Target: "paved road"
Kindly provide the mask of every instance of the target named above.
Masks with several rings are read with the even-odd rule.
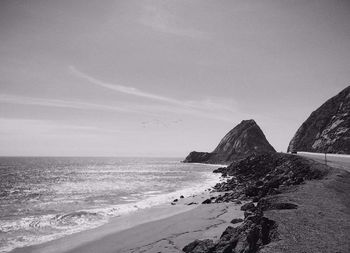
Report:
[[[327,165],[331,166],[332,167],[338,168],[346,170],[350,172],[350,155],[341,155],[331,154],[327,154]],[[325,155],[320,153],[299,152],[298,152],[298,155],[305,157],[307,157],[322,163],[325,163]]]

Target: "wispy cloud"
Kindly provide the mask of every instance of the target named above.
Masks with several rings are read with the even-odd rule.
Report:
[[[76,76],[101,87],[112,90],[116,92],[122,93],[134,96],[141,97],[155,101],[162,102],[173,105],[175,105],[179,108],[193,109],[198,110],[202,110],[206,112],[210,111],[212,112],[216,111],[236,113],[235,107],[236,107],[235,103],[231,100],[221,98],[217,99],[208,98],[204,100],[198,100],[186,101],[180,100],[143,91],[136,88],[122,85],[109,83],[98,79],[87,74],[79,70],[73,66],[69,66],[69,68],[72,72]]]
[[[0,94],[0,103],[38,106],[62,108],[68,108],[82,110],[98,110],[122,113],[134,113],[146,115],[154,117],[165,113],[179,115],[189,115],[202,118],[214,119],[223,121],[232,122],[233,116],[237,114],[227,105],[210,102],[210,100],[202,101],[183,102],[183,106],[175,106],[172,104],[125,104],[117,106],[113,105],[108,105],[75,101],[56,99],[42,98],[22,96],[6,94]]]
[[[239,113],[236,111],[237,105],[231,99],[215,98],[208,98],[200,100],[194,100],[188,101],[175,99],[170,97],[160,95],[145,91],[132,87],[106,82],[91,76],[79,70],[75,66],[70,66],[69,69],[75,76],[97,86],[117,92],[146,99],[146,100],[143,104],[139,103],[125,102],[121,104],[115,104],[115,102],[111,105],[86,102],[62,99],[58,99],[31,97],[6,94],[0,94],[0,102],[3,103],[44,106],[49,107],[68,108],[86,110],[98,110],[111,111],[125,113],[135,113],[156,116],[163,113],[170,113],[180,115],[192,115],[196,117],[214,119],[231,122],[233,117]]]
[[[75,109],[98,110],[104,110],[122,112],[140,112],[134,110],[130,108],[114,106],[105,105],[92,103],[81,102],[77,101],[73,101],[57,99],[50,99],[30,97],[5,94],[0,94],[0,102],[3,103],[17,104],[28,105],[33,105],[50,107],[69,108]]]
[[[114,127],[112,129],[102,128],[97,126],[87,125],[79,125],[61,122],[54,120],[33,119],[11,118],[0,118],[0,135],[20,135],[25,132],[27,133],[45,135],[63,135],[67,136],[72,135],[90,135],[113,134],[118,134],[122,132]]]
[[[81,78],[89,82],[104,88],[116,91],[122,93],[140,97],[142,97],[154,100],[161,101],[178,104],[180,102],[179,101],[166,97],[157,95],[150,93],[145,92],[133,87],[123,86],[124,85],[113,84],[106,82],[100,80],[91,76],[80,71],[75,67],[73,66],[69,66],[69,68],[72,72],[72,73]]]

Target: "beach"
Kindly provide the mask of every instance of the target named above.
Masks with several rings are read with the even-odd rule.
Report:
[[[231,247],[227,237],[231,233],[239,233],[238,246],[251,247],[250,242],[245,239],[257,227],[260,217],[273,224],[268,233],[268,240],[251,252],[305,252],[309,253],[324,252],[334,252],[345,253],[350,251],[350,206],[348,198],[350,190],[350,173],[341,169],[330,167],[309,159],[299,158],[293,156],[277,155],[290,163],[299,164],[301,168],[294,168],[295,173],[304,172],[302,176],[311,175],[315,178],[301,183],[290,185],[277,194],[269,194],[260,200],[249,210],[242,211],[243,206],[252,202],[247,198],[239,204],[235,201],[229,200],[222,201],[224,196],[232,197],[229,192],[220,192],[207,190],[200,194],[179,199],[175,202],[139,211],[119,219],[113,219],[109,223],[92,230],[81,232],[42,244],[16,249],[11,253],[75,253],[146,252],[150,253],[161,252],[166,253],[183,252],[184,246],[198,242],[202,243],[200,251],[196,248],[185,252],[210,252],[206,246],[209,240],[209,245],[216,247]],[[241,218],[244,222],[230,223],[235,218]],[[230,183],[221,183],[221,187],[225,186]],[[253,243],[258,243],[260,239],[256,238]],[[204,200],[207,204],[201,204]]]
[[[220,175],[211,172],[220,165],[188,164],[180,163],[179,159],[169,158],[122,158],[70,157],[34,158],[16,157],[0,158],[1,167],[0,174],[0,207],[0,252],[9,252],[14,249],[41,244],[71,235],[101,227],[105,228],[94,234],[91,238],[99,237],[150,221],[167,217],[193,209],[196,205],[179,204],[185,199],[189,202],[193,195],[199,196],[220,181]],[[177,198],[178,202],[170,203]]]
[[[217,239],[230,223],[233,218],[243,218],[243,213],[240,209],[240,205],[233,203],[224,203],[212,205],[199,204],[203,201],[218,194],[207,191],[194,197],[179,199],[176,205],[169,204],[141,210],[126,217],[113,219],[109,223],[92,230],[84,231],[42,244],[16,249],[12,251],[13,253],[30,252],[46,253],[91,252],[99,252],[103,253],[112,252],[180,252],[185,245],[198,238],[208,238]],[[194,202],[198,204],[187,205]]]

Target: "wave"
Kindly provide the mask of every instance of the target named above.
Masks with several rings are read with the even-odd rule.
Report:
[[[56,214],[49,214],[24,217],[14,220],[0,220],[0,232],[6,233],[6,245],[0,243],[0,252],[7,252],[17,247],[22,247],[41,243],[52,240],[71,234],[98,227],[108,222],[110,218],[127,215],[138,210],[164,204],[168,204],[174,199],[182,195],[186,197],[200,193],[217,183],[219,179],[219,175],[212,173],[208,173],[205,181],[193,184],[193,182],[186,187],[173,192],[155,191],[147,191],[142,193],[142,199],[135,201],[135,197],[131,193],[130,200],[134,200],[134,202],[129,202],[127,198],[124,199],[125,203],[82,210],[77,210],[72,212]]]

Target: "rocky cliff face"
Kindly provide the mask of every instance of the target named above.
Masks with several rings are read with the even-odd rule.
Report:
[[[194,151],[189,154],[184,161],[185,162],[215,163],[226,163],[234,161],[238,159],[244,158],[252,154],[260,154],[265,153],[276,152],[272,146],[270,145],[261,129],[254,120],[244,120],[238,125],[229,132],[225,136],[220,142],[213,152],[209,153],[205,152],[198,152]]]
[[[338,94],[327,101],[309,116],[309,117],[301,126],[297,131],[290,143],[288,147],[288,151],[297,151],[337,153],[341,153],[350,154],[350,85]]]

